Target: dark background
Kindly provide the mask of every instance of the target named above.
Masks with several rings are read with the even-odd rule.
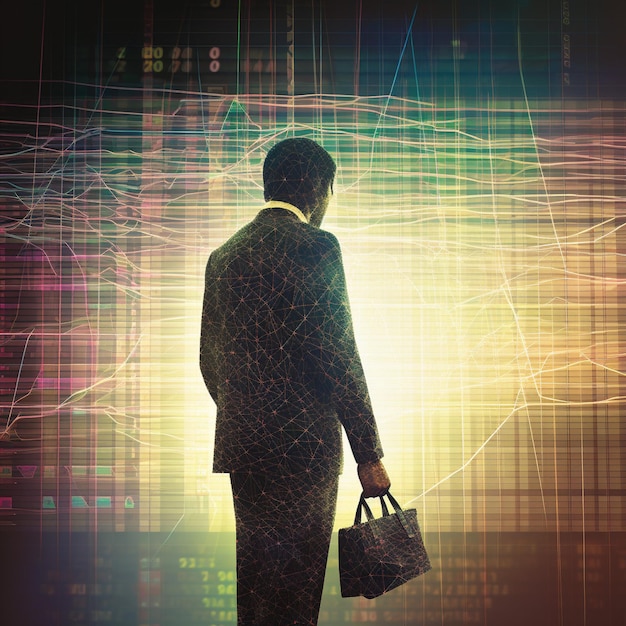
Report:
[[[320,71],[309,51],[314,43],[324,51],[324,91],[331,93],[398,96],[429,99],[548,98],[558,102],[604,100],[623,105],[626,96],[624,11],[622,3],[606,1],[487,0],[420,2],[382,1],[310,2],[294,3],[296,62],[293,95],[315,93]],[[3,7],[0,25],[0,106],[3,142],[29,144],[38,132],[54,135],[74,122],[64,117],[64,105],[79,102],[92,107],[104,96],[106,86],[172,90],[171,108],[188,92],[290,94],[287,73],[287,4],[273,1],[223,2],[216,8],[208,2],[103,2],[13,2]],[[69,523],[46,529],[40,505],[45,479],[40,467],[30,484],[15,473],[0,478],[1,495],[11,495],[23,504],[0,517],[0,590],[2,623],[13,626],[92,624],[146,625],[229,624],[233,620],[233,537],[197,535],[73,530]],[[336,595],[337,580],[329,573],[321,623],[439,624],[609,626],[626,624],[626,537],[621,526],[608,533],[452,533],[432,544],[449,546],[449,552],[430,556],[439,570],[376,602],[342,600]],[[141,51],[148,43],[168,48],[189,46],[201,51],[192,71],[145,73]],[[37,465],[38,446],[7,440],[1,442],[0,457],[4,466]],[[3,354],[3,407],[9,402],[20,355]],[[220,71],[211,71],[211,49],[220,47]],[[38,300],[21,310],[22,319],[37,314]],[[19,215],[21,208],[3,203],[3,217]],[[410,53],[402,54],[408,27],[412,24]],[[238,51],[249,50],[247,70],[238,58]],[[2,243],[6,261],[12,254],[11,243]],[[36,426],[28,425],[27,433],[37,435]],[[11,185],[10,175],[4,175],[3,186]],[[128,525],[132,528],[133,510],[128,511]],[[325,24],[321,39],[317,24]]]

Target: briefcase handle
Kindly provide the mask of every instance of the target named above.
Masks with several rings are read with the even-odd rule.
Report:
[[[411,526],[406,518],[403,510],[395,498],[394,498],[388,490],[386,494],[379,496],[383,517],[389,515],[389,511],[384,499],[385,495],[387,496],[407,534],[410,537],[415,536],[415,531]],[[362,493],[360,499],[356,512],[354,523],[355,526],[361,523],[362,510],[365,510],[367,521],[371,521],[375,518]]]

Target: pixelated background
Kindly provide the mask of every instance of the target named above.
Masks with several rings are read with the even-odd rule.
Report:
[[[608,626],[626,624],[626,532],[624,284],[626,105],[624,11],[606,0],[427,1],[221,0],[70,3],[40,0],[4,8],[0,32],[0,322],[0,508],[1,580],[12,624],[234,624],[234,521],[228,476],[210,474],[215,410],[199,374],[198,347],[204,264],[210,251],[253,217],[263,203],[261,165],[270,146],[288,136],[307,136],[322,143],[339,164],[335,194],[324,224],[342,243],[355,327],[395,495],[404,506],[417,508],[434,570],[374,602],[339,598],[335,546],[331,553],[320,624],[515,624]],[[351,525],[360,490],[353,461],[347,452],[335,528]]]

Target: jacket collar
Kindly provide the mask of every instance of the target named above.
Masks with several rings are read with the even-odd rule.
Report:
[[[307,218],[300,209],[289,203],[275,200],[271,200],[264,205],[261,210],[273,208],[280,208],[288,211],[297,216],[301,222],[308,223],[308,219]]]

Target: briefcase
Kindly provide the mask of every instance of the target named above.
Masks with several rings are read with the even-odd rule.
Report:
[[[430,570],[431,566],[420,532],[415,509],[403,510],[388,491],[387,496],[395,512],[390,514],[383,496],[380,496],[383,517],[374,518],[370,508],[362,495],[358,505],[353,526],[339,530],[338,538],[339,556],[340,584],[342,597],[363,596],[370,599],[377,597]],[[364,508],[367,520],[361,524],[361,516]]]

